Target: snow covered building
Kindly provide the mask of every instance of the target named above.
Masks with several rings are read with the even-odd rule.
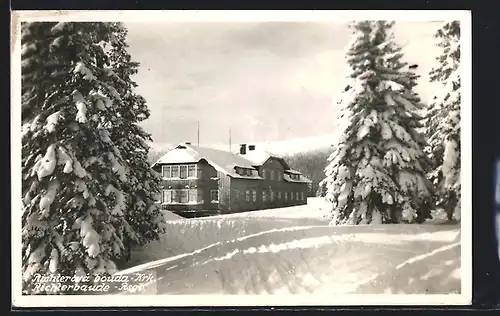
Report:
[[[256,150],[255,146],[242,144],[238,153],[190,145],[192,143],[182,143],[171,150],[154,163],[152,168],[161,174],[163,179],[163,188],[162,195],[159,200],[163,209],[167,209],[177,213],[190,212],[198,212],[210,214],[220,214],[307,204],[307,194],[310,180],[305,178],[299,171],[291,170],[285,160],[280,157],[261,150]]]

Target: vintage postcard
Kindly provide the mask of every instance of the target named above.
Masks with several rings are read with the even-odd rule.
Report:
[[[12,303],[14,307],[198,306],[403,305],[470,305],[472,296],[471,175],[471,13],[466,11],[13,11],[12,18],[11,58],[12,62]]]

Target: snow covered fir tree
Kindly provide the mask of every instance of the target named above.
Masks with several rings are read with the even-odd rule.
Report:
[[[353,38],[346,54],[349,70],[346,88],[342,95],[340,125],[342,133],[325,169],[326,197],[332,204],[331,217],[333,225],[353,224],[420,223],[431,217],[432,200],[434,193],[432,184],[426,177],[429,161],[424,151],[425,139],[417,130],[422,127],[420,112],[424,106],[416,93],[412,90],[416,84],[416,76],[402,60],[403,55],[391,32],[392,22],[382,21],[361,21],[352,24]]]
[[[459,21],[446,22],[436,33],[437,45],[443,52],[436,58],[438,66],[430,71],[430,81],[441,83],[442,87],[430,104],[427,114],[426,134],[429,139],[429,144],[427,151],[433,163],[433,168],[429,175],[436,187],[438,192],[436,196],[436,206],[445,209],[448,219],[460,219],[461,182],[460,177],[461,166],[460,143],[460,108],[461,98],[460,89],[461,85],[460,76],[460,26]]]
[[[108,46],[109,66],[107,70],[115,87],[123,102],[118,111],[120,119],[110,126],[110,137],[119,149],[124,160],[128,162],[129,175],[123,189],[127,194],[127,204],[125,218],[132,228],[132,232],[126,236],[130,242],[129,246],[136,245],[141,245],[149,241],[158,239],[160,228],[159,224],[165,220],[155,203],[157,194],[160,190],[161,179],[158,173],[154,172],[148,161],[149,147],[145,141],[152,141],[150,134],[146,133],[137,123],[144,121],[149,117],[149,110],[143,97],[133,91],[138,86],[130,77],[136,74],[139,64],[131,60],[131,56],[127,51],[128,44],[126,42],[127,30],[122,23],[112,23],[111,26],[113,39]]]
[[[116,271],[116,262],[125,258],[131,243],[143,244],[158,237],[160,213],[154,203],[153,195],[159,192],[159,180],[147,169],[148,135],[135,124],[149,115],[143,98],[133,92],[135,84],[129,77],[137,71],[137,66],[126,52],[125,30],[121,24],[107,23],[36,22],[22,24],[22,177],[23,208],[22,212],[23,292],[36,293],[31,281],[34,275],[66,275],[111,274]]]

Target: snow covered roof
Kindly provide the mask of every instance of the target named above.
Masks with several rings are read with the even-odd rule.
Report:
[[[261,166],[270,158],[277,158],[285,167],[284,180],[288,182],[307,183],[312,182],[298,171],[290,169],[285,161],[282,157],[275,155],[263,150],[250,150],[244,155],[216,149],[197,146],[183,143],[170,150],[153,164],[153,168],[156,165],[190,163],[196,163],[201,160],[205,160],[217,170],[234,178],[257,179],[263,180],[258,174],[255,167]],[[236,172],[236,167],[244,168],[254,170],[251,175],[241,175]],[[292,179],[289,174],[299,175],[299,179]]]
[[[312,181],[300,174],[299,179],[292,179],[289,174],[285,173],[283,177],[285,181],[289,182],[300,183],[311,183]]]
[[[284,180],[288,182],[303,183],[308,183],[312,182],[312,181],[303,176],[300,171],[297,171],[289,168],[288,164],[286,162],[283,157],[268,152],[264,150],[248,150],[245,155],[239,154],[237,156],[244,157],[252,162],[253,166],[257,167],[263,165],[268,159],[273,158],[278,159],[283,165],[285,167]],[[292,179],[289,174],[299,175],[299,179]]]
[[[288,164],[285,162],[284,158],[278,155],[269,152],[264,150],[255,149],[253,150],[247,150],[245,154],[240,154],[238,153],[237,155],[251,161],[253,166],[258,167],[263,165],[268,159],[273,158],[277,159],[282,163],[286,170],[288,168]]]
[[[188,144],[180,144],[173,149],[169,151],[158,160],[154,165],[186,163],[196,163],[203,159],[205,160],[217,170],[232,177],[237,178],[262,179],[255,171],[249,176],[237,174],[235,167],[250,169],[255,170],[255,169],[251,161],[239,155],[226,151],[203,147],[196,146]]]
[[[251,161],[255,166],[259,166],[265,163],[271,156],[268,152],[261,150],[248,150],[246,154],[242,155],[238,154],[239,157],[244,156],[246,159]]]
[[[301,172],[295,170],[289,169],[284,171],[286,172],[284,173],[297,174],[301,174]]]

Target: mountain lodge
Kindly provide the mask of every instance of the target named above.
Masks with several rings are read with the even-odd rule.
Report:
[[[304,177],[299,171],[291,170],[286,161],[282,158],[262,150],[257,150],[255,145],[242,144],[238,153],[190,145],[192,143],[181,143],[168,152],[153,164],[153,169],[161,174],[163,181],[162,195],[159,199],[163,209],[169,210],[182,215],[184,213],[223,214],[307,204],[307,196],[310,180]]]

